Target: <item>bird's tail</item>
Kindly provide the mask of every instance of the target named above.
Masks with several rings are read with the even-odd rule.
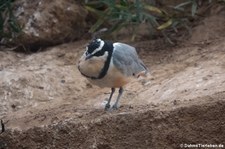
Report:
[[[148,73],[149,73],[149,69],[145,66],[143,62],[140,60],[140,64],[142,67],[143,68],[142,71],[140,71],[137,75],[136,73],[137,78],[141,76],[143,77],[147,77]]]

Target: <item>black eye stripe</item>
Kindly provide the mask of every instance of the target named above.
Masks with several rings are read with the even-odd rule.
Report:
[[[93,41],[87,46],[88,48],[88,53],[92,53],[95,49],[99,48],[101,43],[100,41],[95,40]]]
[[[91,41],[87,47],[87,50],[85,54],[86,56],[90,54],[93,56],[100,57],[98,56],[103,56],[107,50],[107,52],[114,50],[113,49],[113,47],[107,45],[112,45],[112,43],[107,41],[103,41],[95,39],[96,40]],[[101,49],[99,49],[98,48],[100,48],[101,45],[101,42],[103,42],[103,47],[102,45]],[[96,49],[97,49],[99,50],[97,52]]]
[[[104,55],[105,51],[101,50],[93,54],[93,56],[100,56]]]

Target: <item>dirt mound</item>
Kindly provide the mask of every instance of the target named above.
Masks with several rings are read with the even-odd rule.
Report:
[[[181,145],[197,144],[201,143],[203,145],[208,144],[223,145],[224,141],[224,131],[225,127],[224,123],[225,119],[225,99],[224,101],[225,92],[221,92],[214,95],[203,98],[198,98],[179,104],[174,105],[174,103],[164,104],[154,107],[150,105],[148,106],[136,106],[132,109],[126,106],[120,109],[118,112],[108,113],[101,110],[93,110],[79,118],[72,118],[69,120],[60,120],[57,124],[53,124],[41,127],[34,127],[25,131],[13,130],[15,131],[5,133],[1,143],[2,145],[6,145],[10,148],[90,148],[98,148],[102,149],[111,148],[165,148],[169,149],[180,148]],[[197,104],[202,102],[204,99],[204,104]]]
[[[225,27],[221,25],[215,25],[216,29],[208,27],[208,29],[212,29],[216,38],[207,38],[198,36],[196,42],[193,36],[188,42],[186,42],[174,47],[168,47],[160,42],[150,41],[143,41],[135,44],[141,57],[151,72],[150,76],[131,82],[126,88],[125,93],[121,101],[121,108],[117,111],[105,112],[103,107],[106,99],[111,89],[101,89],[92,85],[82,77],[76,68],[75,63],[83,51],[86,41],[80,41],[75,43],[58,46],[36,54],[27,55],[10,52],[1,52],[0,79],[0,102],[0,118],[7,122],[5,125],[6,131],[0,135],[0,148],[119,148],[178,148],[190,144],[205,144],[224,145],[225,139],[224,111],[225,107],[225,36],[221,32]],[[225,18],[221,15],[215,15],[205,19],[203,26],[211,25],[211,21],[219,20],[218,23],[225,22]],[[193,35],[200,34],[197,28],[202,28],[202,24],[193,29]]]

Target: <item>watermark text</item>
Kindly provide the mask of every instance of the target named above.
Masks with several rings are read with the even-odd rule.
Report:
[[[222,144],[200,144],[202,143],[196,144],[191,144],[183,143],[185,144],[180,144],[180,147],[183,148],[225,148],[225,146]]]

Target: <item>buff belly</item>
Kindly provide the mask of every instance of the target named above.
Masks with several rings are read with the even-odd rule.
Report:
[[[91,83],[100,87],[104,87],[117,88],[121,87],[125,85],[129,82],[130,82],[131,78],[126,76],[113,65],[113,61],[111,61],[110,64],[110,66],[107,73],[103,78],[99,79],[93,79],[87,78]],[[90,60],[84,60],[84,57],[82,57],[79,62],[78,66],[80,71],[84,74],[88,76],[97,77],[100,73],[104,65],[106,59],[104,58],[93,58]]]
[[[88,79],[90,82],[100,87],[104,87],[117,88],[121,87],[125,85],[130,82],[131,78],[124,75],[116,68],[111,64],[109,69],[106,75],[106,76],[101,79]]]

